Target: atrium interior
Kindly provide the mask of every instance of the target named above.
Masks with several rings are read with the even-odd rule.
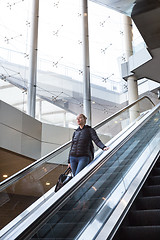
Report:
[[[128,238],[124,238],[120,230],[115,234],[134,200],[139,192],[141,197],[141,188],[149,177],[151,180],[147,186],[150,190],[145,190],[145,195],[153,191],[155,195],[160,193],[160,177],[154,174],[154,170],[159,175],[160,143],[160,35],[159,31],[160,15],[160,4],[158,0],[119,0],[115,1],[105,0],[3,0],[0,4],[1,13],[0,18],[0,129],[0,216],[2,220],[0,224],[0,236],[1,240],[14,239],[83,239],[88,239],[88,232],[91,239],[102,240],[106,239],[110,240],[115,235],[114,240],[132,239],[132,235],[138,239],[143,238],[150,240],[149,236],[153,235],[153,239],[158,240],[160,232],[159,218],[153,216],[159,212],[159,201],[160,195],[152,196],[153,200],[158,204],[158,209],[150,210],[151,218],[145,221],[152,226],[143,226],[140,220],[140,226],[131,227],[124,222],[125,233]],[[95,147],[94,160],[89,164],[62,189],[55,193],[55,185],[59,176],[68,166],[68,156],[70,149],[73,132],[77,128],[76,117],[80,113],[86,113],[88,123],[96,130],[100,139],[109,147],[108,151],[103,151]],[[149,209],[141,209],[140,215]],[[86,203],[87,208],[82,207],[82,202]],[[139,217],[133,205],[134,214]],[[156,181],[152,184],[152,178],[156,177]],[[83,13],[85,3],[88,6]]]

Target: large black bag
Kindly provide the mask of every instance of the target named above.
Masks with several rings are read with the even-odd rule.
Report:
[[[68,182],[72,179],[72,175],[71,172],[72,174],[71,168],[67,168],[65,172],[59,176],[59,178],[55,188],[55,192],[56,192],[61,188]]]

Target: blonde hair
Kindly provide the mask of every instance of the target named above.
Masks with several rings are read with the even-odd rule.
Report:
[[[80,113],[82,114],[77,115],[83,117],[85,120],[85,124],[87,119],[87,118],[84,114]]]

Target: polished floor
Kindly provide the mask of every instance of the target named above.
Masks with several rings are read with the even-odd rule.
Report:
[[[35,161],[34,159],[30,158],[27,157],[5,149],[1,148],[0,149],[0,182],[1,182],[15,173],[27,166]]]

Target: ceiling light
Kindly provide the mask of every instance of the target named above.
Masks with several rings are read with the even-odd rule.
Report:
[[[46,186],[50,186],[50,182],[46,182]]]
[[[5,174],[4,173],[3,178],[7,178],[8,176],[9,175]]]

